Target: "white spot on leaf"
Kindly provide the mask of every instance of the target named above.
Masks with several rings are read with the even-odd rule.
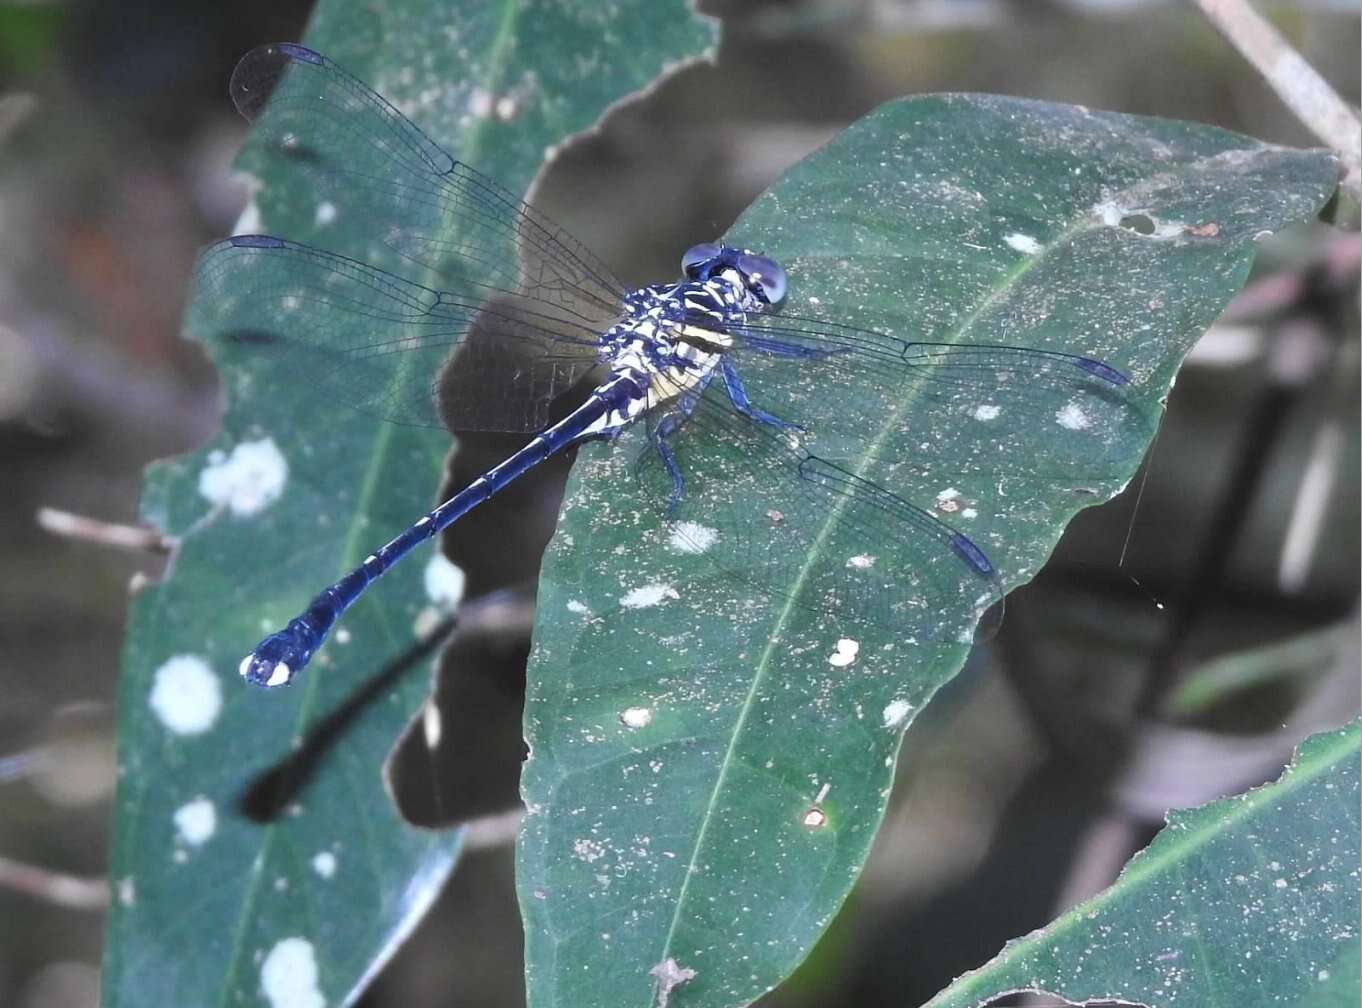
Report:
[[[331,851],[321,851],[312,858],[311,863],[314,870],[322,879],[329,879],[334,876],[337,866],[336,856]]]
[[[1057,422],[1062,426],[1068,429],[1078,431],[1085,430],[1091,426],[1091,419],[1078,403],[1071,401],[1056,412],[1055,417]]]
[[[1013,233],[1006,236],[1004,240],[1012,249],[1028,254],[1036,254],[1042,250],[1041,244],[1033,237],[1020,233]]]
[[[864,554],[860,554],[850,557],[846,563],[846,567],[854,569],[869,569],[875,565],[876,558],[872,556]]]
[[[689,554],[700,554],[710,549],[718,539],[718,531],[693,521],[680,521],[672,527],[670,538],[670,547],[677,552]]]
[[[1126,210],[1114,201],[1108,200],[1098,203],[1093,209],[1094,216],[1107,226],[1117,226],[1121,220],[1126,214]]]
[[[490,117],[493,111],[494,103],[494,97],[488,90],[476,86],[470,94],[468,109],[469,113],[476,118],[483,119]]]
[[[418,613],[412,624],[413,635],[419,639],[426,639],[436,632],[444,620],[440,609],[432,605],[425,605]]]
[[[165,726],[177,734],[190,735],[202,733],[212,727],[220,712],[222,703],[220,682],[205,660],[193,655],[180,655],[171,658],[156,670],[149,700],[150,706]]]
[[[912,705],[903,699],[895,699],[886,705],[882,713],[882,721],[884,726],[888,728],[896,728],[904,722],[913,709]]]
[[[631,707],[623,711],[619,716],[621,723],[632,729],[639,729],[647,726],[653,720],[653,712],[649,708],[639,707]]]
[[[829,656],[828,663],[835,667],[845,667],[850,665],[856,660],[860,646],[857,640],[846,638],[837,640],[835,651]]]
[[[975,419],[982,421],[990,421],[998,417],[1001,412],[1001,408],[993,404],[983,404],[976,407],[974,414]]]
[[[187,845],[197,847],[206,842],[216,831],[216,810],[214,804],[208,798],[200,797],[185,804],[176,811],[173,816],[178,838]]]
[[[335,205],[328,201],[323,201],[316,207],[315,218],[315,223],[319,226],[323,226],[329,224],[335,220],[337,216],[337,209]]]
[[[268,437],[257,441],[243,442],[236,445],[229,454],[214,452],[209,457],[209,463],[200,474],[198,488],[201,495],[217,506],[225,506],[237,517],[251,516],[266,508],[281,496],[288,474],[287,463],[274,441]]]
[[[629,591],[619,599],[620,604],[626,608],[644,608],[658,605],[669,599],[678,599],[680,595],[673,586],[661,584],[650,584]]]
[[[301,937],[291,937],[279,941],[267,954],[261,966],[261,989],[272,1008],[324,1008],[325,1002],[318,985],[319,973],[312,943]]]
[[[579,859],[588,863],[592,863],[605,855],[605,846],[598,841],[587,838],[579,838],[573,842],[573,854]]]

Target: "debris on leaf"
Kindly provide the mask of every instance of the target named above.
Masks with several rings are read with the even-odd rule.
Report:
[[[655,1008],[667,1008],[671,993],[676,987],[693,979],[698,974],[695,969],[681,966],[673,959],[669,957],[651,968],[649,972],[655,979]]]

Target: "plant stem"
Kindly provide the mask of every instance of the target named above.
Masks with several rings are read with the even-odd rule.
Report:
[[[57,905],[84,910],[102,909],[109,904],[108,881],[101,876],[91,877],[77,876],[50,870],[0,857],[0,887],[24,893]]]
[[[1203,13],[1258,71],[1303,124],[1341,155],[1348,173],[1341,184],[1356,198],[1362,199],[1362,123],[1355,112],[1278,31],[1245,0],[1193,0]]]

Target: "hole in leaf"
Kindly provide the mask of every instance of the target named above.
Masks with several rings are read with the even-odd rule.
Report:
[[[1155,221],[1146,214],[1131,214],[1121,218],[1118,225],[1123,228],[1134,231],[1143,235],[1152,235],[1155,230]]]

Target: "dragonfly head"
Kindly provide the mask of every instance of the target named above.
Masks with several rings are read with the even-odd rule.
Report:
[[[741,284],[746,293],[755,299],[761,307],[778,304],[785,296],[787,281],[783,268],[771,258],[715,243],[703,243],[691,247],[681,258],[684,275],[691,281],[705,281],[717,276],[725,276],[732,281]]]

